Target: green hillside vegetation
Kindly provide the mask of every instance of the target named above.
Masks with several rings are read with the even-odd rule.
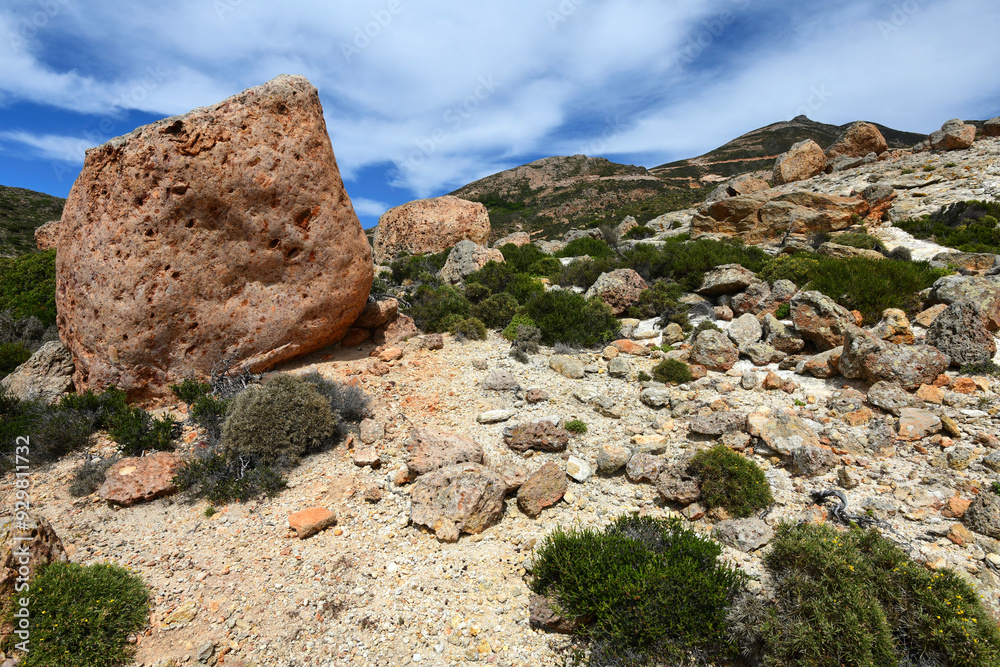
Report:
[[[0,257],[12,257],[35,250],[34,231],[48,221],[60,219],[65,203],[64,199],[25,189],[4,186],[0,186]]]

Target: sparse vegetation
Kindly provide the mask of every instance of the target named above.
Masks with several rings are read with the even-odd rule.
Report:
[[[928,570],[875,530],[850,529],[844,532],[826,524],[781,525],[764,562],[775,584],[773,603],[748,595],[735,603],[729,617],[730,635],[751,663],[769,666],[862,665],[939,665],[988,667],[1000,664],[1000,631],[971,586],[949,569]]]
[[[790,303],[781,303],[776,309],[774,314],[777,319],[781,320],[788,319],[791,314]]]
[[[536,593],[553,599],[564,617],[590,619],[579,632],[592,642],[592,664],[603,664],[593,658],[601,655],[630,654],[634,664],[680,664],[693,654],[703,658],[728,658],[734,651],[724,635],[725,610],[741,588],[747,577],[719,560],[720,546],[684,527],[679,519],[656,519],[651,517],[623,516],[602,532],[592,528],[558,529],[547,535],[536,553],[529,586]]]
[[[107,470],[119,460],[117,455],[101,460],[92,460],[88,457],[73,473],[73,479],[69,487],[70,494],[74,497],[84,497],[96,492],[105,481]]]
[[[572,433],[579,434],[586,433],[588,429],[586,423],[578,419],[566,421],[563,428]]]
[[[83,566],[76,563],[55,561],[40,569],[30,584],[30,651],[19,654],[21,667],[90,667],[103,666],[112,667],[126,664],[134,652],[134,645],[128,639],[149,623],[150,592],[139,576],[118,565],[99,563]],[[12,635],[5,640],[4,650],[12,651],[18,636]],[[15,599],[27,594],[14,592]]]
[[[709,508],[722,507],[731,515],[738,518],[750,517],[753,512],[769,507],[774,501],[769,484],[763,472],[755,462],[721,444],[717,444],[710,449],[700,451],[692,458],[689,468],[699,481],[703,501]]]
[[[930,239],[942,245],[954,248],[963,252],[1000,253],[1000,228],[997,223],[1000,218],[1000,203],[974,200],[955,203],[944,207],[934,213],[917,219],[895,222],[896,226],[917,238]]]
[[[690,366],[685,362],[675,359],[667,359],[660,362],[652,368],[652,378],[659,382],[667,384],[682,384],[691,381],[692,377]]]
[[[657,232],[648,226],[640,225],[635,227],[634,227],[624,234],[623,239],[626,240],[642,240],[654,236]]]

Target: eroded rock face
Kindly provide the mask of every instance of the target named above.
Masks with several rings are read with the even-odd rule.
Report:
[[[778,185],[806,179],[822,173],[826,166],[827,161],[825,153],[815,141],[809,139],[793,144],[790,150],[777,158],[773,171],[773,182]]]
[[[340,340],[363,308],[374,276],[369,245],[341,181],[316,89],[304,77],[282,76],[214,105],[148,125],[88,151],[83,170],[69,195],[55,242],[58,247],[56,300],[61,338],[72,353],[76,366],[74,382],[78,390],[116,385],[137,399],[169,395],[167,385],[189,376],[205,377],[215,363],[231,355],[257,372]]]
[[[880,154],[888,150],[888,145],[881,133],[875,125],[862,121],[857,121],[849,126],[826,151],[827,157],[831,159],[841,156],[852,157],[863,157],[870,153]]]
[[[927,343],[935,347],[950,356],[953,365],[982,364],[992,359],[996,352],[996,343],[994,337],[987,329],[985,320],[978,305],[970,302],[960,301],[951,304],[932,322],[927,334]]]
[[[407,466],[411,476],[419,476],[439,468],[465,462],[483,463],[483,447],[474,440],[455,434],[427,427],[416,427],[411,430],[408,439],[404,444],[408,453]]]
[[[0,388],[21,399],[40,398],[51,403],[73,387],[73,379],[74,367],[71,353],[58,341],[51,341],[44,344],[32,355],[30,359],[0,381]]]
[[[981,310],[989,331],[995,331],[1000,330],[1000,276],[967,276],[953,275],[943,277],[934,282],[930,296],[932,301],[943,303],[948,305],[961,301],[969,301],[977,304]]]
[[[373,257],[377,264],[387,263],[400,254],[438,253],[454,246],[460,241],[467,240],[479,245],[487,245],[490,229],[489,217],[484,205],[448,195],[442,197],[412,201],[389,210],[381,216],[374,237]]]

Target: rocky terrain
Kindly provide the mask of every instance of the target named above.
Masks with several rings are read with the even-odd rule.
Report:
[[[1000,380],[961,369],[999,361],[1000,281],[993,261],[941,258],[949,249],[910,237],[891,225],[959,200],[997,198],[1000,138],[951,120],[919,150],[896,149],[864,123],[841,129],[832,147],[807,139],[788,147],[769,170],[722,183],[697,206],[652,219],[653,247],[682,232],[705,238],[739,237],[776,255],[804,248],[810,234],[865,229],[921,258],[950,261],[966,270],[935,281],[912,314],[889,308],[873,323],[821,293],[782,279],[769,283],[738,264],[716,266],[684,298],[695,325],[711,320],[717,326],[688,338],[676,323],[622,318],[616,341],[590,349],[542,346],[516,361],[509,341],[492,330],[484,340],[418,332],[398,300],[369,294],[374,266],[325,137],[316,90],[300,77],[282,77],[216,105],[148,126],[90,153],[61,221],[37,238],[57,248],[60,344],[48,343],[3,382],[25,396],[121,383],[156,415],[170,414],[184,423],[176,451],[118,460],[97,493],[74,499],[68,488],[83,458],[109,459],[117,446],[102,434],[84,451],[30,470],[32,509],[49,523],[70,560],[83,564],[113,562],[135,571],[153,592],[151,624],[134,637],[136,665],[448,665],[470,662],[512,666],[562,665],[572,644],[561,622],[527,589],[535,546],[557,526],[603,527],[622,514],[676,518],[723,543],[725,560],[749,575],[752,593],[771,594],[762,558],[779,522],[838,522],[846,514],[874,526],[929,569],[951,568],[978,591],[991,613],[1000,614],[1000,497],[991,487],[1000,466]],[[226,357],[267,373],[312,374],[365,390],[372,412],[335,448],[306,458],[288,472],[288,487],[272,498],[219,506],[176,492],[171,475],[205,445],[205,434],[165,387]],[[685,467],[691,455],[718,442],[751,458],[763,469],[776,503],[759,515],[740,520],[706,505]],[[481,206],[451,203],[458,240],[439,276],[455,285],[502,252],[484,246],[502,231],[483,232]],[[648,172],[582,159],[577,174],[563,173],[564,160],[521,168],[513,182],[556,194],[566,178],[650,181]],[[382,260],[399,250],[437,252],[432,203],[417,203],[393,217],[394,235],[374,236]],[[621,316],[648,286],[632,268],[603,274],[590,288]],[[694,377],[678,385],[651,381],[652,368],[665,358],[686,362]],[[560,240],[510,239],[551,250],[597,230],[574,230]],[[881,254],[828,242],[825,250],[882,261]],[[1,486],[5,507],[15,500],[11,473]],[[843,495],[833,503],[817,495],[832,490]],[[118,191],[111,173],[132,180]]]
[[[0,186],[0,257],[12,257],[35,249],[34,236],[35,229],[49,221],[57,219],[61,216],[65,200],[25,189]]]

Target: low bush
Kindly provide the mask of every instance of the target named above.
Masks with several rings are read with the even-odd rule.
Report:
[[[698,325],[691,331],[690,338],[692,341],[696,340],[699,334],[704,331],[722,331],[711,319],[704,319],[698,323]]]
[[[559,342],[588,347],[612,340],[619,329],[619,325],[610,308],[598,298],[586,299],[581,295],[569,291],[556,290],[537,295],[526,305],[527,314],[540,330],[542,341],[548,344]]]
[[[667,384],[681,384],[691,381],[692,377],[690,366],[685,362],[675,359],[667,359],[662,361],[652,368],[652,378],[659,382]]]
[[[782,320],[789,318],[791,314],[790,305],[789,303],[781,303],[777,308],[774,314],[777,319]]]
[[[120,452],[127,456],[139,456],[145,450],[163,451],[171,449],[175,428],[174,419],[168,415],[156,418],[151,417],[145,410],[134,406],[127,406],[111,417],[108,429],[108,435],[117,445]]]
[[[519,303],[526,303],[534,294],[541,293],[544,289],[540,282],[526,273],[516,271],[515,268],[504,263],[499,263],[491,261],[466,278],[466,285],[473,283],[478,283],[488,288],[494,296],[504,292],[510,295]]]
[[[737,239],[729,241],[717,241],[706,239],[690,241],[681,236],[667,239],[662,247],[657,248],[647,244],[639,244],[624,254],[619,264],[632,268],[649,283],[662,278],[681,284],[685,291],[692,291],[700,285],[707,270],[723,264],[737,263],[756,273],[763,267],[770,258],[766,253],[755,247],[745,245]]]
[[[578,259],[560,268],[554,279],[556,283],[563,287],[579,287],[586,290],[595,283],[601,274],[615,269],[617,265],[611,257],[602,257],[597,259],[587,258]]]
[[[272,497],[281,491],[287,485],[279,468],[274,465],[262,464],[258,458],[251,456],[240,456],[229,458],[216,448],[210,447],[191,460],[187,461],[174,478],[174,482],[181,491],[188,491],[198,497],[202,497],[216,504],[224,504],[235,501],[242,502],[261,497]]]
[[[432,254],[404,255],[393,260],[390,266],[391,270],[391,277],[393,284],[400,286],[406,283],[440,285],[440,280],[437,275],[445,264],[451,248],[440,253]]]
[[[32,352],[24,343],[18,342],[5,342],[0,344],[0,380],[12,372],[19,366],[31,358]]]
[[[540,276],[551,277],[558,274],[562,269],[562,264],[554,257],[547,256],[532,264],[528,269],[528,273],[535,276]]]
[[[464,297],[472,304],[477,304],[488,298],[492,295],[492,291],[484,285],[476,282],[470,282],[464,285]]]
[[[296,463],[301,456],[318,451],[333,445],[339,432],[339,424],[327,398],[311,383],[299,377],[284,374],[275,376],[263,385],[249,387],[233,400],[222,428],[222,448],[228,462],[243,458],[266,465]]]
[[[30,595],[31,624],[30,651],[21,654],[20,667],[85,667],[125,665],[135,651],[129,639],[149,623],[150,593],[140,577],[119,565],[100,563],[83,566],[76,563],[55,561],[41,568],[30,584],[30,593],[13,593],[14,598]],[[11,635],[5,642],[4,650],[11,651],[18,640],[17,635]]]
[[[500,250],[504,257],[505,263],[518,273],[523,273],[530,272],[530,267],[541,260],[551,258],[534,245],[529,243],[519,247],[513,244],[507,244],[500,248]]]
[[[898,261],[912,261],[912,251],[907,247],[901,245],[892,249],[887,256],[891,259]]]
[[[449,331],[460,340],[485,340],[487,334],[486,325],[479,319],[474,317],[456,319],[449,326]]]
[[[190,405],[195,403],[199,399],[212,391],[211,383],[199,381],[193,378],[186,378],[181,383],[169,385],[171,392],[180,400]]]
[[[789,280],[797,285],[805,285],[819,272],[821,265],[820,256],[807,253],[797,253],[793,255],[782,254],[766,263],[758,273],[758,278],[772,284],[778,280]]]
[[[452,314],[462,318],[469,316],[471,305],[462,292],[453,287],[446,285],[434,287],[426,285],[420,285],[411,299],[409,314],[421,330],[431,333],[443,332],[448,329],[444,320]]]
[[[657,232],[648,226],[640,225],[629,230],[622,238],[626,240],[642,240],[654,236]]]
[[[326,398],[332,411],[342,420],[352,423],[359,423],[364,419],[371,416],[371,399],[359,385],[337,383],[326,379],[317,372],[312,372],[302,376],[302,379],[312,384],[322,396]]]
[[[69,487],[69,493],[74,497],[84,497],[96,492],[105,481],[107,470],[119,460],[118,456],[114,456],[101,460],[92,460],[88,458],[74,471],[72,480]]]
[[[510,341],[514,341],[517,337],[519,331],[519,327],[524,326],[528,326],[537,328],[533,320],[525,314],[516,314],[506,328],[502,332],[503,337]]]
[[[640,382],[648,382],[652,380],[652,376],[644,371],[639,371],[637,374],[637,380]]]
[[[918,238],[929,238],[942,245],[954,248],[963,252],[1000,253],[1000,203],[973,200],[954,203],[941,208],[937,212],[914,220],[898,221],[894,225]]]
[[[581,434],[586,433],[588,429],[586,423],[578,419],[566,421],[563,428],[572,433]]]
[[[55,298],[55,249],[26,254],[15,258],[0,258],[0,311],[10,310],[13,318],[18,319],[34,316],[45,326],[53,325],[56,319]]]
[[[690,323],[687,315],[688,305],[678,301],[685,291],[680,284],[661,279],[654,282],[649,289],[641,291],[637,302],[627,309],[626,314],[630,318],[645,319],[656,317],[660,318],[659,326],[665,327],[672,322],[679,324],[684,330],[690,330]]]
[[[489,297],[477,304],[473,304],[470,311],[472,316],[480,320],[488,327],[494,329],[503,329],[509,324],[514,316],[519,305],[518,301],[507,292],[500,292]]]
[[[588,256],[593,258],[606,257],[610,257],[614,254],[611,248],[605,241],[588,236],[573,240],[553,255],[560,258]]]
[[[629,664],[683,664],[693,654],[702,660],[729,657],[735,652],[724,634],[725,611],[747,579],[742,573],[719,560],[720,546],[685,527],[679,519],[658,519],[628,515],[619,518],[602,532],[592,528],[557,529],[545,537],[535,556],[529,585],[532,591],[553,600],[564,617],[592,619],[580,632],[592,642],[592,661],[601,664],[620,664],[593,660],[598,656],[631,655]]]
[[[691,460],[689,468],[699,481],[703,501],[709,508],[722,507],[731,515],[738,518],[747,518],[756,511],[768,507],[774,503],[769,483],[760,467],[753,461],[721,444],[717,444],[710,449],[699,451]]]
[[[950,569],[928,570],[872,528],[842,531],[828,525],[806,523],[780,526],[764,563],[774,583],[773,603],[747,597],[735,603],[729,616],[730,635],[751,663],[772,666],[863,665],[947,665],[955,667],[983,667],[1000,665],[1000,631],[973,587]]]

